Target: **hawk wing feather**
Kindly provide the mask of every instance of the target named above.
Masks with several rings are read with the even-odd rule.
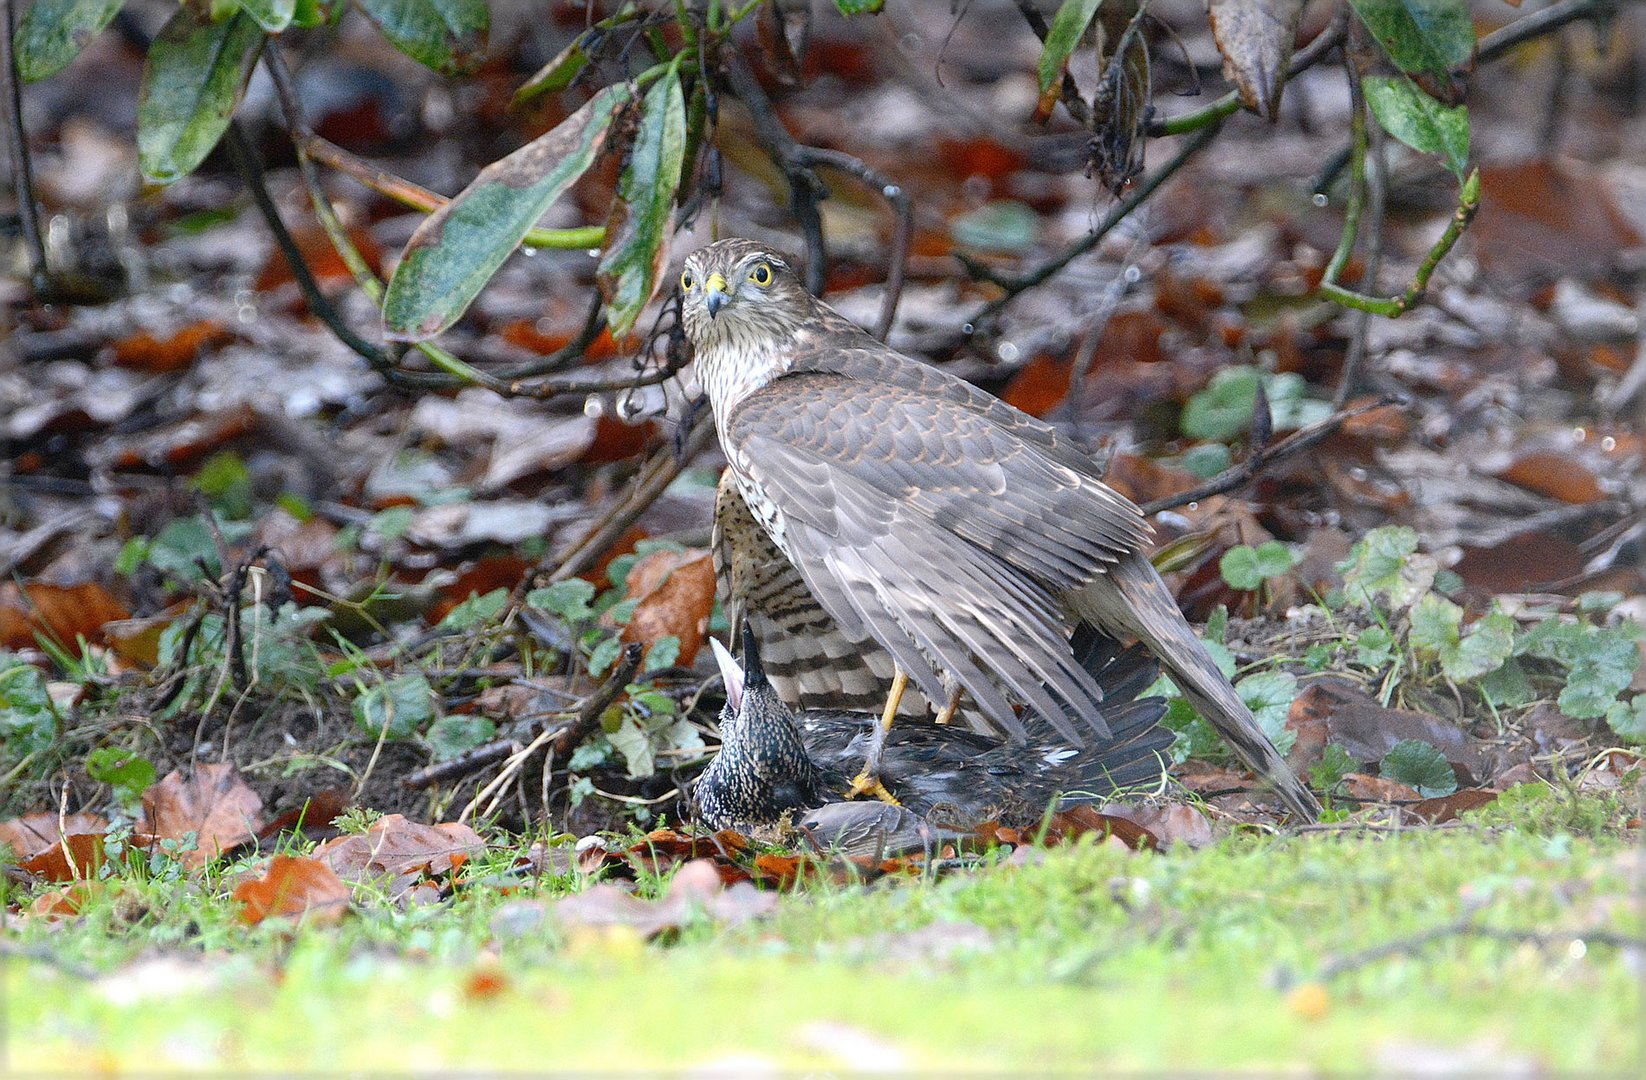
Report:
[[[1104,736],[1100,691],[1067,648],[1066,616],[1056,595],[1078,587],[1136,549],[1147,529],[1136,508],[1083,473],[1058,463],[966,405],[897,386],[873,386],[839,374],[805,373],[781,378],[747,396],[727,420],[726,434],[743,483],[777,509],[783,545],[813,595],[849,638],[871,637],[885,647],[929,698],[943,697],[942,671],[958,681],[996,725],[1019,736],[1023,731],[1001,683],[1078,742],[1059,699]],[[1075,531],[1077,521],[1092,525],[1089,536]]]

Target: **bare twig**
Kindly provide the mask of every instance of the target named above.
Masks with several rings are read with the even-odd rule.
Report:
[[[902,187],[857,158],[839,151],[796,144],[793,149],[798,159],[808,166],[831,168],[850,174],[872,189],[891,205],[895,221],[890,263],[881,312],[873,332],[878,339],[885,340],[893,322],[905,279],[908,253],[912,238],[913,200]]]
[[[644,652],[643,646],[636,641],[625,644],[618,660],[602,685],[582,703],[571,723],[556,735],[552,744],[553,752],[560,757],[569,756],[599,725],[603,714],[633,680],[639,669]]]
[[[593,525],[547,576],[548,582],[557,582],[577,575],[589,569],[656,500],[679,474],[684,465],[706,446],[715,429],[704,412],[696,416],[682,453],[671,445],[659,447],[642,467],[635,487],[627,497]]]
[[[1552,32],[1572,22],[1584,19],[1593,19],[1598,22],[1613,16],[1620,7],[1621,0],[1561,0],[1543,9],[1532,13],[1480,39],[1476,57],[1477,65],[1494,61],[1522,43]]]
[[[1399,399],[1387,396],[1339,411],[1331,416],[1301,429],[1281,440],[1249,454],[1246,459],[1203,484],[1189,490],[1146,503],[1142,507],[1144,514],[1151,515],[1238,489],[1253,479],[1264,466],[1293,456],[1318,444],[1333,434],[1347,421],[1383,407],[1401,404]]]
[[[1329,957],[1320,965],[1316,977],[1322,982],[1389,958],[1416,952],[1436,942],[1459,937],[1476,937],[1516,944],[1531,944],[1543,947],[1569,947],[1574,943],[1594,943],[1619,948],[1646,948],[1646,939],[1599,928],[1592,928],[1558,933],[1483,926],[1475,922],[1475,915],[1470,913],[1452,922],[1408,935],[1356,952]]]

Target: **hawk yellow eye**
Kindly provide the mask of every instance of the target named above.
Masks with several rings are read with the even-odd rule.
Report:
[[[770,266],[764,262],[755,264],[750,270],[748,276],[750,281],[759,286],[764,286],[770,283],[772,279],[772,272]]]
[[[689,291],[695,284],[695,277],[688,271],[681,274],[680,283],[683,290]]]

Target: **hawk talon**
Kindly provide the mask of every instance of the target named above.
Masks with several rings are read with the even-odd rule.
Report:
[[[850,788],[843,794],[846,799],[854,799],[866,794],[871,794],[878,799],[893,806],[902,806],[899,801],[882,783],[877,776],[873,775],[866,769],[855,778]]]

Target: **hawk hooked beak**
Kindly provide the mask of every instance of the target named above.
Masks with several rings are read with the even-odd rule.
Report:
[[[709,275],[705,283],[705,301],[708,312],[712,318],[717,316],[719,311],[731,300],[731,295],[727,288],[726,278],[720,273],[716,272]]]

